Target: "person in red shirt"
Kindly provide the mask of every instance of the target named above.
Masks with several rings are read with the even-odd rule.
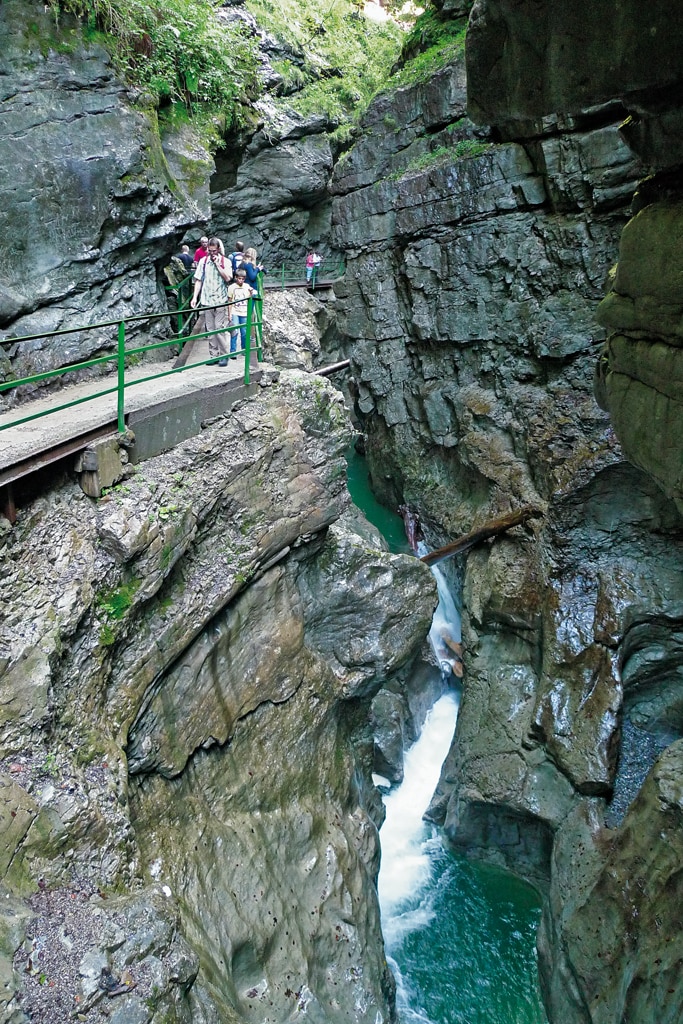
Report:
[[[199,247],[195,250],[194,259],[195,264],[198,264],[200,260],[208,255],[208,246],[209,240],[207,236],[202,236]]]

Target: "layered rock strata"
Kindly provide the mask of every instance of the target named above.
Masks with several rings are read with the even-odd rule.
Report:
[[[162,148],[155,111],[127,91],[114,74],[108,54],[99,45],[85,41],[80,25],[65,16],[57,27],[53,16],[41,7],[12,0],[0,10],[0,94],[4,110],[0,138],[0,231],[3,239],[2,270],[0,277],[0,324],[6,336],[36,335],[167,309],[162,283],[157,275],[187,226],[209,216],[208,177],[213,165],[209,155],[189,132],[169,136],[165,152]],[[2,347],[0,370],[16,378],[91,357],[115,343],[115,328],[102,328]]]
[[[473,8],[468,37],[469,108],[475,119],[498,126],[510,137],[536,137],[544,120],[579,121],[587,107],[595,117],[597,104],[613,104],[622,112],[621,132],[650,176],[637,193],[633,218],[621,237],[618,266],[609,293],[597,316],[610,335],[601,359],[599,394],[629,459],[652,476],[683,510],[683,460],[679,438],[683,429],[681,320],[683,256],[679,242],[682,211],[683,115],[680,102],[683,73],[680,57],[683,32],[676,8],[665,0],[643,10],[638,3],[612,2],[598,9],[589,3],[547,5],[542,12],[532,3],[511,3],[506,0],[479,0]]]
[[[21,974],[26,949],[48,950],[61,941],[55,928],[35,946],[43,898],[78,902],[67,928],[89,938],[69,962],[67,1013],[82,1006],[104,1021],[98,975],[103,966],[119,979],[125,965],[136,988],[122,994],[130,1019],[219,1022],[281,1019],[305,1010],[315,1021],[391,1020],[393,984],[383,954],[375,885],[381,805],[372,784],[371,696],[414,658],[427,632],[436,598],[431,573],[414,558],[387,555],[342,516],[348,504],[344,454],[353,432],[338,392],[324,380],[292,372],[205,427],[200,435],[143,464],[138,474],[97,502],[64,484],[21,511],[16,527],[4,537],[1,687],[2,886],[15,900],[3,908],[3,1018],[18,1024],[36,996],[31,971]],[[154,942],[133,941],[141,908],[146,906]],[[131,905],[111,898],[124,889],[138,895]],[[112,934],[132,931],[126,954]],[[62,1010],[53,1003],[50,1020],[60,1021]],[[13,975],[8,960],[18,948]]]
[[[646,957],[666,964],[676,928],[633,918],[623,941],[648,953],[623,960],[620,929],[630,912],[629,877],[640,854],[632,842],[639,826],[647,830],[652,879],[646,898],[658,906],[681,895],[665,830],[654,829],[638,791],[663,749],[680,735],[680,625],[682,612],[680,522],[675,505],[655,482],[625,461],[611,422],[593,399],[594,364],[606,335],[596,318],[638,183],[647,169],[618,130],[625,108],[616,102],[586,109],[584,96],[567,117],[506,110],[502,92],[495,133],[467,121],[464,69],[453,65],[426,82],[379,97],[367,112],[362,139],[334,169],[333,238],[350,253],[345,282],[336,288],[341,350],[351,358],[357,410],[365,429],[374,485],[389,505],[405,501],[420,513],[429,540],[437,546],[499,514],[529,503],[539,511],[536,520],[462,559],[466,679],[456,736],[429,813],[460,849],[524,873],[548,896],[541,943],[544,995],[553,1021],[619,1020],[632,1005],[655,1019],[666,972],[647,978]],[[681,448],[668,431],[673,413],[661,411],[675,380],[671,359],[661,358],[657,377],[651,365],[640,371],[661,394],[650,398],[650,419],[625,404],[615,426],[626,423],[637,446],[633,460],[657,478],[656,465],[671,469]],[[620,348],[621,372],[631,376],[646,328],[634,321],[639,286],[636,267],[620,265],[611,304],[633,349]],[[617,931],[616,945],[600,975],[588,969],[604,934],[593,927],[597,914]],[[665,291],[668,272],[676,273],[670,236],[652,273]],[[659,308],[656,335],[662,337],[662,317],[676,309],[670,289]],[[681,1004],[675,988],[667,997],[674,1020]],[[500,6],[479,4],[480,17],[495,15]],[[580,882],[584,861],[591,877]],[[598,1011],[592,1003],[602,985]]]

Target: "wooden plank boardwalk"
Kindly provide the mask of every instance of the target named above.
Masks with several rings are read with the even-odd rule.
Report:
[[[0,413],[0,486],[9,484],[34,470],[82,449],[95,438],[117,430],[117,391],[87,401],[88,396],[117,386],[116,372],[88,381],[69,385]],[[125,388],[126,422],[140,420],[157,408],[173,409],[196,403],[198,408],[215,409],[244,393],[244,356],[239,354],[225,366],[197,366],[171,373],[175,361],[145,362],[125,371],[127,384],[157,373],[169,374]],[[260,378],[262,364],[257,364],[252,353],[251,380],[256,383]],[[192,352],[192,362],[209,357],[205,345]],[[13,426],[5,426],[29,414],[42,414],[40,418]],[[59,405],[79,400],[80,404],[59,411]]]

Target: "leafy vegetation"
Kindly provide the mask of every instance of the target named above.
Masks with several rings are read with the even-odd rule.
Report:
[[[282,102],[304,116],[314,113],[322,114],[343,133],[350,123],[361,115],[372,97],[386,82],[391,67],[399,55],[405,32],[392,20],[376,23],[366,18],[352,0],[326,0],[314,5],[308,0],[247,0],[247,7],[262,28],[287,43],[292,56],[274,66],[282,76]]]
[[[104,614],[114,620],[121,620],[132,604],[135,594],[139,588],[140,580],[134,579],[128,583],[114,589],[106,591],[98,596],[97,604]]]
[[[390,84],[394,88],[428,80],[436,71],[464,55],[466,29],[467,25],[466,19],[441,20],[437,11],[429,6],[417,19],[412,29],[406,38]]]
[[[141,0],[47,0],[58,18],[61,12],[71,13],[82,19],[91,35],[99,33],[113,56],[118,71],[131,82],[149,91],[157,102],[182,101],[188,106],[203,104],[221,111],[225,127],[238,126],[243,105],[238,101],[243,94],[255,96],[257,92],[255,43],[240,26],[218,21],[214,4],[206,0],[166,0],[162,3],[146,3]]]
[[[396,172],[389,177],[393,180],[397,180],[420,173],[428,169],[455,162],[459,160],[477,157],[492,148],[492,144],[483,142],[473,139],[463,139],[450,146],[441,146],[412,160],[406,167]]]
[[[218,0],[154,0],[47,0],[57,19],[65,12],[81,18],[90,37],[98,38],[112,54],[117,72],[146,93],[161,109],[161,122],[182,120],[184,111],[204,128],[213,147],[219,144],[219,136],[249,124],[254,118],[248,101],[259,96],[257,39],[240,24],[220,18]],[[304,116],[320,112],[343,134],[386,80],[399,55],[405,33],[392,19],[378,24],[364,17],[361,5],[353,0],[325,0],[317,5],[308,0],[247,0],[247,6],[261,28],[279,39],[289,56],[273,63],[282,80],[279,102]]]
[[[187,117],[200,127],[209,147],[215,150],[231,132],[251,126],[257,117],[250,102],[259,97],[257,38],[240,22],[221,16],[220,0],[163,0],[94,0],[46,0],[58,20],[61,13],[74,14],[84,22],[88,34],[101,40],[112,54],[117,71],[160,108],[159,125],[176,127]],[[323,114],[339,139],[346,140],[374,95],[387,87],[393,88],[429,78],[436,70],[460,56],[464,49],[465,19],[440,20],[439,12],[429,7],[417,20],[409,35],[393,18],[378,23],[364,16],[361,0],[246,0],[246,6],[261,29],[281,41],[284,56],[272,63],[281,80],[275,103],[303,115]]]

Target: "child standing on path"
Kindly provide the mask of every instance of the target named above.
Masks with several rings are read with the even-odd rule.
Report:
[[[247,300],[258,295],[257,291],[246,282],[246,270],[241,266],[235,271],[235,282],[228,287],[228,295],[231,306],[231,328],[239,328],[241,339],[241,351],[246,347]],[[237,358],[232,354],[236,352],[237,330],[231,330],[230,350],[231,354],[230,358]]]

